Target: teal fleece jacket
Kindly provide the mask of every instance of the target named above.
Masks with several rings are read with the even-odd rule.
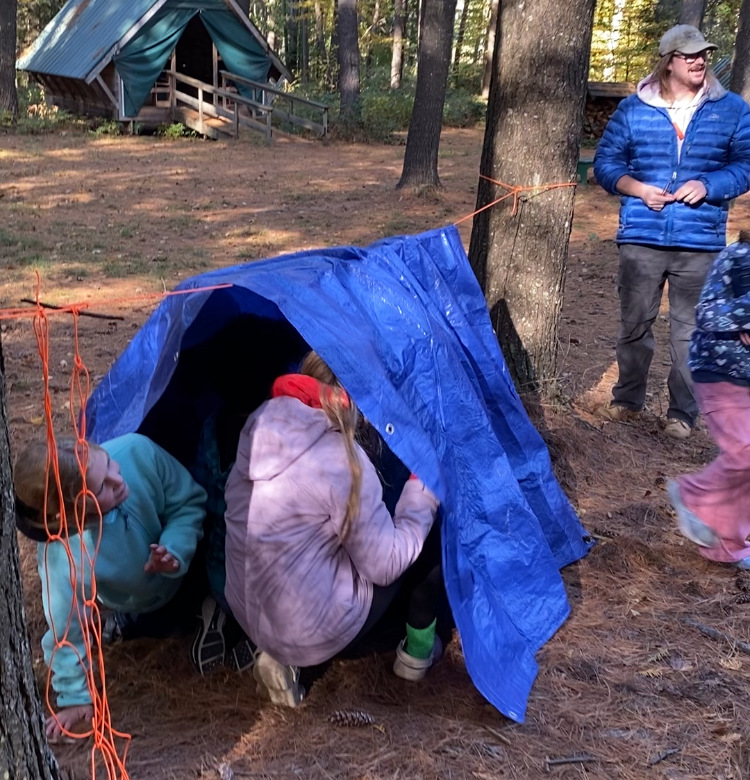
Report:
[[[129,491],[128,499],[103,516],[101,539],[95,564],[96,594],[104,605],[118,611],[133,613],[151,612],[167,604],[177,591],[203,534],[206,494],[179,462],[151,440],[139,434],[128,434],[101,445],[118,464]],[[65,707],[91,703],[85,672],[86,642],[79,617],[73,609],[73,578],[76,583],[81,614],[84,619],[83,594],[91,596],[91,565],[99,534],[99,523],[95,522],[81,534],[70,538],[71,561],[62,542],[39,543],[38,548],[38,567],[42,585],[43,607],[49,628],[42,640],[45,663],[52,668],[52,686],[58,696],[58,706]],[[162,544],[181,563],[175,574],[149,574],[143,570],[150,554],[150,544]],[[61,642],[68,624],[67,644],[55,650],[55,635]]]

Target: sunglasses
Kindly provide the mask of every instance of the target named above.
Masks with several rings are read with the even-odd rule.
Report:
[[[707,61],[710,61],[712,52],[709,50],[705,50],[694,54],[685,54],[681,52],[674,52],[672,56],[684,60],[687,64],[691,64],[700,59]]]

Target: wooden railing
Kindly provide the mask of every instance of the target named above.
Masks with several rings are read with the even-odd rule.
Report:
[[[279,103],[285,101],[289,104],[287,109],[282,108],[277,105],[273,105],[273,116],[279,119],[295,125],[304,127],[318,133],[325,138],[328,133],[328,107],[321,103],[297,96],[279,89],[272,87],[265,83],[255,81],[221,69],[222,89],[226,90],[229,81],[252,88],[259,97],[259,103],[270,109],[268,95],[274,95]],[[312,109],[315,114],[320,113],[320,123],[295,113],[295,106],[305,106]]]
[[[169,102],[173,120],[176,119],[176,110],[181,103],[197,111],[199,116],[199,132],[205,133],[205,117],[221,118],[232,122],[234,135],[238,138],[240,125],[265,134],[266,142],[270,145],[272,136],[272,107],[245,97],[239,93],[211,85],[171,70],[165,72],[169,79]],[[197,98],[179,89],[180,83],[197,89]],[[240,110],[242,106],[246,107],[250,116],[241,115]],[[208,102],[204,100],[205,94],[212,95],[212,101]]]

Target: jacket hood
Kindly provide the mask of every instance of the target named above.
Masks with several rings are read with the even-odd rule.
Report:
[[[654,107],[661,108],[666,108],[670,105],[660,96],[658,81],[652,81],[654,74],[650,74],[639,82],[636,92],[639,98],[645,103]],[[723,97],[727,94],[727,90],[722,86],[711,70],[708,70],[706,75],[705,90],[702,95],[700,101],[707,100],[717,100]]]
[[[279,475],[321,439],[332,427],[329,418],[323,410],[312,408],[296,398],[283,396],[266,401],[252,416],[248,432],[250,443],[249,454],[248,475],[251,480],[269,480]]]

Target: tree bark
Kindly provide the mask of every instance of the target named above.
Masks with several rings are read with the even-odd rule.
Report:
[[[499,0],[492,0],[491,13],[487,38],[487,45],[484,58],[484,68],[482,81],[481,94],[483,98],[488,98],[490,90],[490,85],[493,68],[493,60],[499,12]]]
[[[700,29],[702,26],[706,5],[706,0],[683,0],[682,11],[679,20],[679,24],[688,24]]]
[[[746,101],[750,101],[750,0],[743,0],[739,14],[739,23],[736,37],[730,89],[743,97]]]
[[[0,562],[0,593],[2,597],[0,601],[0,778],[26,778],[30,780],[61,780],[61,773],[46,741],[42,707],[35,683],[24,610],[15,522],[14,495],[12,484],[8,420],[4,381],[5,372],[0,341]]]
[[[482,174],[518,187],[574,182],[579,152],[595,0],[503,0],[500,11],[481,168]],[[568,186],[552,190],[522,193],[515,215],[512,197],[474,217],[469,259],[486,296],[491,319],[518,390],[547,390],[556,376],[558,323],[562,302],[568,244],[572,221],[575,188]],[[480,178],[476,208],[483,207],[507,191]]]
[[[17,0],[0,0],[0,112],[9,112],[13,117],[17,117],[19,111],[15,77]]]
[[[391,68],[390,85],[391,89],[399,89],[401,86],[401,82],[403,71],[403,49],[404,27],[404,5],[403,0],[394,0],[394,13],[392,55]]]
[[[455,47],[453,59],[452,73],[453,83],[457,84],[459,76],[459,70],[462,50],[465,34],[469,8],[470,0],[458,0],[463,3],[460,12],[460,18],[458,31],[456,37]]]
[[[358,38],[358,25],[356,5],[356,0],[339,0],[337,24],[338,36],[339,86],[340,94],[340,122],[348,131],[355,130],[361,126],[360,81],[359,75],[360,57]]]
[[[456,0],[424,0],[424,18],[419,49],[417,79],[414,105],[409,125],[402,175],[396,188],[411,187],[419,188],[441,186],[438,174],[438,155],[443,112],[451,51]]]

